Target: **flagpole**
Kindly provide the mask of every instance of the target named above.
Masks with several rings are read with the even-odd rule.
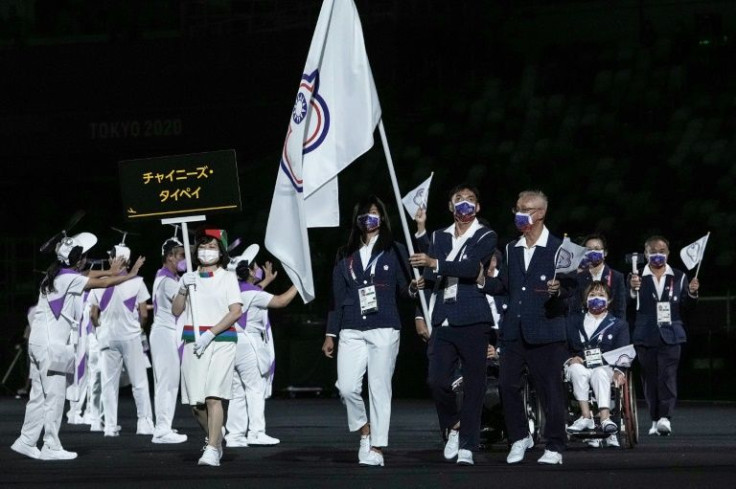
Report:
[[[697,278],[704,254],[704,252],[705,246],[701,251],[696,271],[694,278]],[[706,241],[706,245],[707,247],[707,242],[709,238],[710,232],[711,231],[708,231]]]
[[[389,172],[403,230],[407,248],[411,256],[415,253],[411,237],[403,208],[403,205],[394,168],[382,119],[381,117],[378,124],[379,131]],[[421,289],[418,292],[425,322],[430,333],[431,333],[431,322],[425,295]],[[412,267],[415,279],[418,280],[420,276],[418,268]]]

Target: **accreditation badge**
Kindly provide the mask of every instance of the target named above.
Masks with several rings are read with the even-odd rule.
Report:
[[[600,348],[590,348],[584,350],[585,363],[586,367],[590,369],[598,367],[603,365],[602,353]]]
[[[446,280],[446,284],[443,290],[443,301],[446,303],[452,303],[456,302],[457,298],[458,288],[458,277],[448,277]]]
[[[671,303],[662,301],[657,303],[657,322],[659,326],[671,324]]]
[[[376,289],[374,285],[370,285],[365,287],[359,288],[359,295],[361,314],[365,314],[377,312],[378,310],[377,298]]]

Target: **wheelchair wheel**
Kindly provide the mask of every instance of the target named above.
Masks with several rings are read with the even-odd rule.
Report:
[[[626,375],[626,379],[624,385],[620,386],[621,396],[621,417],[620,438],[623,446],[627,448],[634,448],[638,441],[638,419],[636,399],[636,391],[633,380],[633,374],[629,371]]]
[[[523,386],[522,390],[523,402],[529,427],[529,431],[535,443],[539,443],[543,430],[544,420],[544,416],[540,401],[532,383],[528,372],[525,372],[523,378]]]

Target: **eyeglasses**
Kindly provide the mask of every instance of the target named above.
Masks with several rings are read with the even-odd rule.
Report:
[[[532,207],[528,208],[524,208],[512,207],[511,212],[512,214],[521,213],[530,214],[535,211],[540,210],[542,209],[540,208],[534,208]]]

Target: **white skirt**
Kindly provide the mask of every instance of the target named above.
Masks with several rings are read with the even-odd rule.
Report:
[[[211,397],[231,400],[236,348],[236,342],[220,342],[214,341],[207,346],[201,356],[196,356],[193,352],[194,342],[185,343],[183,352],[181,368],[181,398],[183,404],[194,405],[205,404],[205,399]]]

